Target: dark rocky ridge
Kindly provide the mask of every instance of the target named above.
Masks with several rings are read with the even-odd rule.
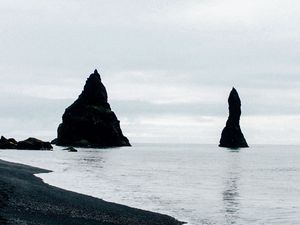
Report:
[[[8,139],[3,136],[1,136],[0,143],[0,149],[16,149],[17,147],[17,141],[15,139],[11,138]]]
[[[9,149],[28,150],[52,150],[53,148],[50,142],[45,142],[35,138],[32,138],[32,137],[22,141],[17,142],[15,139],[11,138],[7,139],[3,136],[1,136],[0,143],[0,149]]]
[[[17,149],[24,150],[24,149],[37,150],[52,150],[53,148],[50,142],[44,142],[38,139],[34,138],[31,137],[23,141],[19,141],[17,144]]]
[[[57,137],[52,143],[62,146],[92,147],[103,148],[107,147],[130,146],[129,140],[123,135],[120,126],[120,122],[111,108],[108,102],[108,98],[106,89],[102,83],[100,76],[96,69],[93,74],[90,75],[85,84],[84,89],[76,101],[66,109],[63,115],[61,124],[58,126]]]
[[[249,147],[240,128],[241,105],[241,101],[239,97],[238,93],[234,87],[230,93],[228,100],[229,108],[229,116],[224,129],[223,129],[221,137],[219,146],[221,147],[236,148]]]

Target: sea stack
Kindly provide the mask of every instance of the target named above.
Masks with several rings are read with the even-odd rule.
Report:
[[[130,146],[129,140],[122,133],[120,126],[120,122],[113,111],[112,111],[108,102],[108,98],[106,89],[102,83],[100,76],[96,69],[88,78],[82,92],[74,103],[66,109],[62,117],[62,122],[59,126],[57,132],[57,138],[52,143],[62,146],[86,147],[101,148],[126,146]]]
[[[221,147],[234,148],[242,148],[249,147],[240,128],[241,105],[241,101],[239,97],[238,93],[235,88],[232,88],[228,99],[229,109],[229,116],[225,127],[222,132],[219,146]]]

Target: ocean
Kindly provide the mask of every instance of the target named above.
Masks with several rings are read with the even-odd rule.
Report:
[[[0,150],[0,159],[21,163],[52,170],[52,173],[38,174],[46,183],[69,190],[85,194],[113,202],[170,215],[181,221],[186,221],[190,225],[253,225],[300,225],[300,146],[256,145],[246,149],[231,150],[213,145],[165,144],[136,144],[130,148],[86,149],[78,148],[78,153],[63,151],[61,147],[55,147],[53,152],[43,151],[28,151]]]

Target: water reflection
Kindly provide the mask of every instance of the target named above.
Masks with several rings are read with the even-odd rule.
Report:
[[[239,151],[235,150],[233,151],[229,151],[227,155],[226,161],[227,165],[227,169],[225,172],[224,179],[224,183],[223,200],[225,217],[227,224],[238,224],[239,215],[240,201],[239,203],[240,195],[239,191],[240,169],[240,156]]]

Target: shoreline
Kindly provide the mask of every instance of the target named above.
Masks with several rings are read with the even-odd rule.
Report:
[[[12,224],[16,225],[20,224],[41,225],[74,225],[80,224],[91,225],[136,225],[179,225],[185,224],[169,216],[157,213],[108,202],[100,199],[69,191],[44,183],[41,178],[34,175],[40,173],[48,173],[52,171],[15,163],[0,160],[0,224]]]

